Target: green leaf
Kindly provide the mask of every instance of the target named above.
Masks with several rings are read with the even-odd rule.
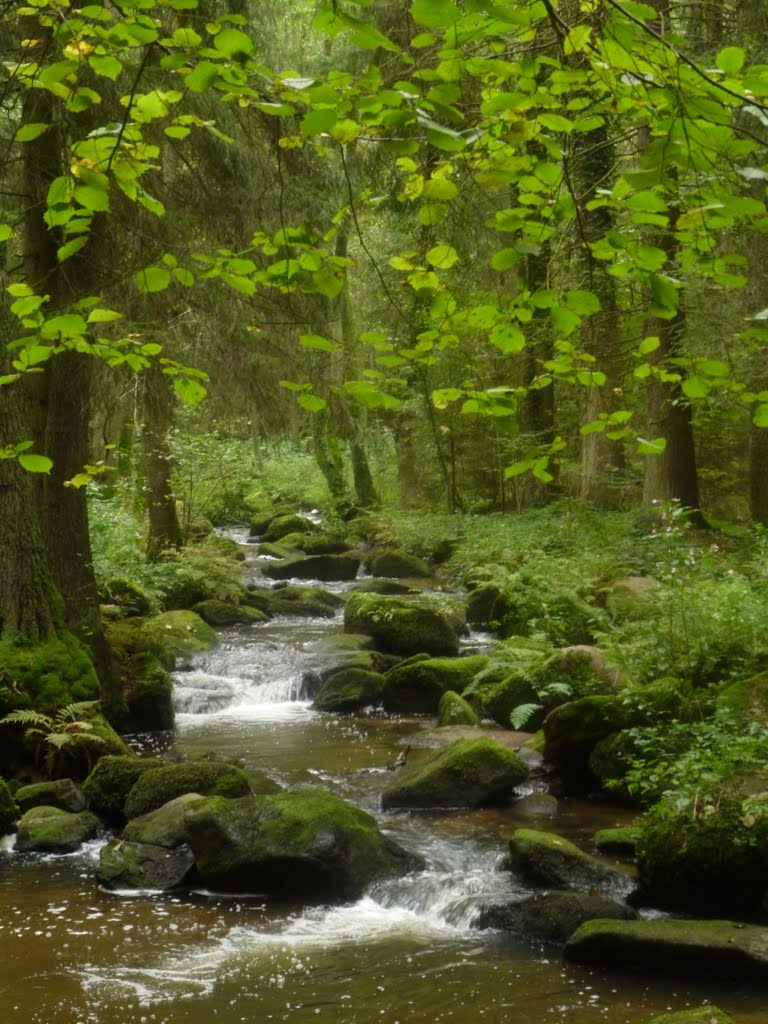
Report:
[[[662,437],[650,440],[638,437],[637,453],[641,455],[658,455],[663,453],[667,444],[666,438]]]
[[[309,349],[313,349],[332,353],[338,351],[338,346],[326,337],[313,334],[308,335],[302,335],[299,339],[299,344],[303,347]]]
[[[413,21],[417,24],[430,28],[446,28],[455,23],[461,17],[461,12],[453,0],[413,0],[410,11]]]
[[[88,62],[93,71],[98,75],[109,78],[111,80],[116,80],[123,70],[123,66],[119,60],[113,56],[109,55],[101,55],[95,54],[90,56]]]
[[[74,198],[84,207],[88,210],[94,212],[101,212],[108,211],[110,207],[108,191],[97,187],[81,185],[74,188]]]
[[[184,82],[189,89],[194,92],[204,92],[214,84],[218,79],[220,74],[220,70],[218,66],[208,61],[204,60],[199,62],[195,68],[185,77]]]
[[[234,28],[226,28],[219,31],[214,37],[214,47],[228,58],[238,61],[243,61],[254,53],[254,44],[251,38],[246,33]]]
[[[326,400],[315,395],[302,392],[297,397],[297,403],[310,412],[315,413],[324,409],[327,404]]]
[[[0,224],[0,243],[7,241],[11,237],[12,233],[12,229],[10,225],[6,224]]]
[[[182,376],[177,376],[174,380],[174,388],[177,394],[184,404],[191,406],[197,405],[206,395],[206,389],[199,381]]]
[[[768,428],[768,404],[758,405],[753,414],[752,421],[757,427],[764,428]]]
[[[660,345],[660,338],[655,336],[650,336],[643,340],[638,347],[637,351],[638,355],[647,355],[657,350]]]
[[[52,126],[48,123],[28,123],[19,128],[14,138],[14,142],[28,142],[37,138]]]
[[[565,293],[565,302],[567,307],[573,312],[581,316],[590,315],[599,312],[602,308],[599,298],[593,292],[584,290],[571,290]]]
[[[526,342],[525,336],[521,330],[515,326],[501,323],[495,326],[490,333],[490,340],[493,345],[505,354],[515,354],[521,352],[525,346]]]
[[[720,50],[715,61],[718,68],[727,74],[738,74],[741,70],[744,64],[746,55],[743,48],[735,46],[730,46]]]
[[[49,474],[53,464],[51,459],[45,456],[33,454],[27,454],[25,453],[18,456],[18,461],[22,468],[28,472],[35,473],[42,473]]]
[[[66,260],[84,247],[88,241],[88,235],[84,234],[73,239],[61,246],[57,250],[57,258],[60,263]]]
[[[564,51],[565,55],[570,55],[576,53],[583,52],[587,47],[592,31],[592,26],[588,24],[582,24],[576,26],[569,31],[564,42]]]
[[[136,284],[140,292],[145,293],[153,293],[162,291],[166,289],[170,283],[171,278],[170,271],[163,267],[149,267],[137,273],[135,278]]]
[[[195,281],[194,275],[186,268],[177,267],[173,271],[173,276],[177,281],[180,284],[185,287],[190,287],[194,285]]]
[[[537,119],[539,123],[553,131],[560,133],[570,133],[573,128],[573,124],[571,120],[561,115],[550,112],[545,112],[538,115]]]
[[[458,253],[451,245],[445,244],[440,244],[428,250],[426,254],[426,260],[433,266],[440,269],[448,269],[454,265],[459,259]]]
[[[709,382],[701,376],[693,375],[682,381],[681,387],[684,394],[691,399],[697,399],[707,397],[711,390]]]
[[[316,135],[321,133],[327,131],[337,123],[338,117],[336,110],[332,108],[320,108],[309,113],[301,120],[300,127],[303,133],[308,136]]]
[[[510,269],[518,263],[521,257],[520,251],[516,248],[505,248],[495,252],[491,259],[491,265],[494,270],[503,271]]]
[[[100,323],[111,322],[122,318],[123,314],[117,311],[105,308],[95,308],[88,314],[87,323]]]
[[[626,206],[630,209],[634,211],[657,213],[666,213],[668,209],[667,201],[663,197],[657,193],[652,191],[641,191],[627,197],[624,201]]]

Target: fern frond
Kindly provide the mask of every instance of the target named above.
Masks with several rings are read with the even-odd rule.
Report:
[[[517,706],[512,712],[510,716],[510,722],[513,728],[517,730],[522,728],[523,725],[531,718],[534,713],[542,708],[542,705],[537,703],[525,703]]]
[[[49,716],[31,709],[18,709],[7,714],[0,720],[0,724],[9,724],[32,725],[51,728],[52,720]]]

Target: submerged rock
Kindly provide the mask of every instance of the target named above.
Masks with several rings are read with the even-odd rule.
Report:
[[[428,757],[406,767],[382,793],[382,808],[387,809],[403,808],[414,809],[477,807],[493,803],[506,796],[528,777],[528,768],[517,754],[491,739],[479,738],[457,740]]]
[[[97,816],[89,811],[71,813],[55,807],[36,806],[25,813],[19,822],[15,849],[20,852],[44,852],[63,853],[74,852],[85,842],[96,835],[101,825]]]
[[[299,899],[323,902],[358,898],[369,884],[380,878],[402,875],[423,866],[423,862],[381,833],[374,817],[322,789],[306,789],[264,797],[252,796],[234,800],[213,797],[195,805],[187,815],[187,828],[201,881],[212,888],[227,891],[246,891],[280,899]]]
[[[398,665],[388,673],[383,693],[383,702],[386,710],[403,713],[437,713],[443,695],[450,690],[460,693],[470,684],[475,675],[486,667],[489,658],[485,654],[462,658],[430,658],[414,660]]]
[[[694,974],[700,977],[740,977],[768,981],[768,929],[722,920],[686,920],[671,918],[658,918],[653,920],[619,921],[599,919],[588,922],[581,926],[569,940],[564,951],[565,958],[583,964],[648,969],[677,974]]]
[[[477,923],[481,928],[498,928],[539,940],[564,944],[580,925],[596,918],[625,920],[637,918],[637,912],[622,902],[600,893],[592,892],[583,893],[570,891],[553,890],[539,893],[517,902],[483,908]]]
[[[75,813],[85,810],[88,804],[87,799],[82,789],[72,780],[68,778],[33,784],[22,787],[16,791],[15,800],[22,814],[36,806],[48,806]]]
[[[525,879],[535,884],[571,889],[586,889],[609,886],[627,889],[631,887],[632,879],[624,873],[609,867],[580,849],[567,839],[554,833],[528,829],[518,829],[510,840],[508,866]]]

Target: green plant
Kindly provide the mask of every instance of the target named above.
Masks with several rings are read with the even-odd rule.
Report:
[[[94,724],[87,717],[99,707],[98,701],[86,701],[69,704],[51,715],[28,709],[22,709],[11,712],[0,720],[0,725],[19,725],[25,727],[25,737],[32,739],[35,744],[36,763],[38,767],[44,766],[46,774],[53,775],[60,764],[67,756],[82,753],[86,759],[88,771],[92,768],[93,761],[92,754],[100,747],[106,746],[106,741],[94,731]]]

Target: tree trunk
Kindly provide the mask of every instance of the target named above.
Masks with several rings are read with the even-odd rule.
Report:
[[[182,538],[171,481],[172,463],[167,438],[168,430],[172,421],[173,399],[166,376],[158,365],[154,363],[142,375],[144,421],[143,430],[145,477],[145,490],[148,524],[147,557],[155,560],[165,549],[182,547]]]

